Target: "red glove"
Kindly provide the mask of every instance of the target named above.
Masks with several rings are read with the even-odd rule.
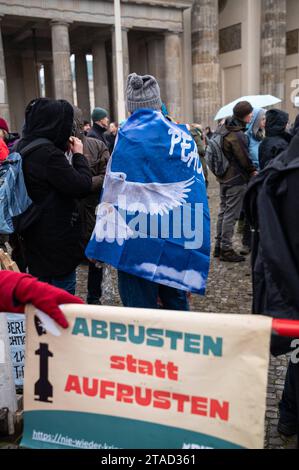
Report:
[[[68,328],[68,322],[58,305],[72,303],[83,304],[84,302],[79,298],[74,296],[63,290],[45,283],[40,282],[35,278],[28,274],[16,273],[8,271],[0,271],[0,310],[13,313],[24,313],[24,309],[25,305],[31,303],[37,308],[44,312],[54,319],[58,324],[64,328]]]

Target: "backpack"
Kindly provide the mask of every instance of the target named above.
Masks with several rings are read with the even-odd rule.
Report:
[[[39,218],[45,206],[48,202],[48,198],[41,204],[37,204],[33,203],[29,196],[26,188],[22,166],[23,159],[34,150],[51,142],[47,139],[39,138],[30,143],[20,151],[22,153],[15,152],[11,153],[4,162],[0,163],[0,234],[10,234],[15,233],[20,234],[26,230],[29,226]]]
[[[223,143],[224,137],[230,133],[225,127],[219,130],[221,131],[215,133],[209,140],[207,145],[205,157],[207,164],[209,168],[216,177],[223,177],[228,169],[230,163],[223,151]]]

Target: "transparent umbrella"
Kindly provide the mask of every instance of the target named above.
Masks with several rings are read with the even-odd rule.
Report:
[[[216,115],[214,119],[215,121],[223,119],[233,115],[233,109],[236,104],[241,101],[247,101],[251,104],[253,108],[263,108],[268,106],[272,106],[281,102],[282,100],[278,98],[271,95],[253,95],[249,96],[244,96],[237,99],[221,108]]]

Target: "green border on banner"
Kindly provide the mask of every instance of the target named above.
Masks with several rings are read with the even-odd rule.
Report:
[[[71,411],[43,411],[28,411],[24,413],[24,431],[21,446],[26,448],[45,449],[68,449],[72,448],[87,449],[199,449],[203,448],[222,449],[243,449],[244,447],[235,444],[215,437],[178,428],[126,418]]]

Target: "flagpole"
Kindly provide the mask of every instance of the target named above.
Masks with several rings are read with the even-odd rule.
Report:
[[[116,70],[117,92],[117,102],[118,122],[125,120],[126,116],[124,96],[124,79],[123,54],[122,41],[121,18],[121,11],[120,0],[114,0],[114,10],[115,32],[115,43],[116,65]]]

